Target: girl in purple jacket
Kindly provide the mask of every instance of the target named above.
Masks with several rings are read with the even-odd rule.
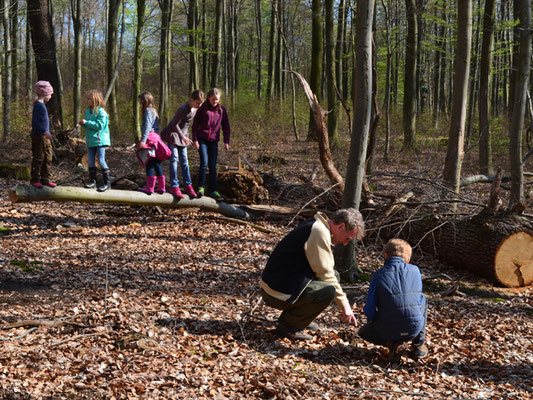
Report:
[[[199,151],[200,160],[200,164],[198,180],[198,197],[205,195],[206,171],[209,166],[209,177],[208,190],[209,196],[218,201],[222,201],[223,199],[216,187],[217,180],[216,167],[218,152],[218,143],[220,135],[220,130],[222,127],[224,144],[226,151],[229,151],[230,145],[230,125],[226,110],[220,103],[222,92],[217,88],[212,88],[207,93],[207,99],[199,108],[194,119],[192,129],[193,142],[195,146]]]

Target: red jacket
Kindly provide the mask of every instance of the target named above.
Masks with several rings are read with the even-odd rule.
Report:
[[[152,131],[148,135],[146,142],[146,147],[137,150],[136,155],[140,163],[145,167],[149,160],[154,157],[161,161],[165,160],[169,158],[171,154],[171,152],[167,145],[162,141],[158,133]]]
[[[219,140],[221,126],[223,130],[224,143],[230,144],[230,125],[226,110],[222,105],[218,105],[212,108],[210,101],[206,100],[197,111],[193,121],[192,132],[193,141],[197,141],[200,139],[218,142]]]

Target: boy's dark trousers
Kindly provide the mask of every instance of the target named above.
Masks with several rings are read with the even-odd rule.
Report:
[[[360,328],[358,333],[360,337],[369,342],[377,345],[386,346],[388,341],[382,338],[375,322],[369,321],[364,325]],[[407,338],[404,340],[398,340],[398,342],[412,341],[414,345],[418,346],[426,342],[425,334],[427,319],[427,299],[424,295],[424,301],[422,306],[421,306],[424,317],[424,324],[422,330],[413,338]]]
[[[51,140],[42,135],[36,134],[31,134],[32,146],[32,152],[31,177],[31,183],[40,182],[44,184],[50,182],[50,170],[53,154]]]
[[[312,280],[299,297],[295,303],[290,303],[271,296],[261,288],[261,295],[266,305],[283,311],[278,320],[279,324],[297,331],[305,329],[319,314],[331,304],[335,296],[335,287],[326,282],[318,280]]]

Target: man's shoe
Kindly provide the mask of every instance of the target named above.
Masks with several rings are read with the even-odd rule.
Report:
[[[427,344],[423,343],[420,345],[413,345],[410,352],[410,357],[414,360],[418,360],[426,357],[428,353],[428,349]]]
[[[320,324],[313,322],[312,322],[305,328],[308,330],[313,331],[311,332],[316,332],[324,329],[324,326]]]
[[[223,201],[224,199],[220,194],[218,191],[214,191],[208,196],[210,197],[217,201]]]
[[[203,187],[199,187],[197,194],[197,197],[200,198],[205,195],[205,188]]]
[[[290,328],[280,324],[279,323],[275,331],[276,335],[277,335],[282,338],[287,338],[292,341],[296,340],[300,340],[304,341],[313,339],[312,338],[312,336],[307,334],[300,330],[297,330],[293,328]]]
[[[186,185],[184,189],[185,193],[187,193],[190,198],[192,199],[197,197],[198,196],[196,192],[194,190],[192,186],[192,185],[188,184],[190,185]]]

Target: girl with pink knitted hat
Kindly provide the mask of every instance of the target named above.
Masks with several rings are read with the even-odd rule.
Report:
[[[34,85],[34,90],[38,98],[34,103],[32,117],[32,128],[31,132],[32,148],[31,178],[30,182],[34,187],[41,188],[45,185],[52,188],[57,185],[50,180],[50,173],[53,153],[51,140],[52,136],[49,130],[49,117],[45,103],[49,101],[53,93],[53,89],[51,85],[48,81],[39,81]]]

